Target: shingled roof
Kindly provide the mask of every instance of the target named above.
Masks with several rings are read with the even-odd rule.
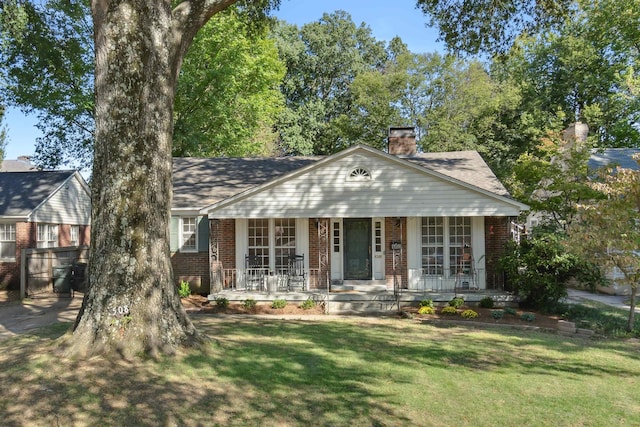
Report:
[[[173,158],[173,208],[200,208],[220,201],[251,188],[255,187],[320,160],[323,157],[283,157],[279,158]]]
[[[613,165],[623,168],[635,170],[639,168],[637,161],[633,159],[633,155],[640,153],[640,149],[634,148],[610,148],[602,150],[594,150],[591,155],[588,161],[588,166],[589,170],[596,170],[596,169]]]
[[[254,187],[261,185],[319,161],[328,158],[324,156],[309,157],[249,158],[173,158],[173,198],[172,209],[196,209],[216,203]],[[476,151],[461,151],[459,152],[425,153],[402,159],[411,163],[447,176],[500,196],[509,197],[509,193]]]
[[[67,171],[36,171],[14,172],[0,172],[0,216],[25,216],[29,214],[43,202],[71,176],[76,172],[72,170]]]

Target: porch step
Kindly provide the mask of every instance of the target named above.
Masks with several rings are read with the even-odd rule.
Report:
[[[388,290],[387,285],[385,280],[363,280],[359,281],[354,280],[350,281],[343,281],[342,283],[332,284],[331,289],[332,292],[347,292],[372,293],[385,292]]]
[[[328,305],[327,309],[330,314],[339,314],[356,313],[360,314],[367,313],[380,313],[389,312],[397,308],[395,296],[386,292],[367,292],[363,293],[339,293],[331,294],[327,300]]]
[[[389,313],[397,310],[397,306],[395,305],[395,301],[330,301],[328,309],[327,308],[329,314],[350,314],[383,313]]]

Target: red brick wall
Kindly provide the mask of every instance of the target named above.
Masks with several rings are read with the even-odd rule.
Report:
[[[396,265],[396,273],[399,277],[401,287],[406,288],[408,283],[407,248],[406,244],[407,238],[407,228],[406,217],[399,218],[387,217],[385,220],[385,241],[386,247],[384,248],[385,252],[385,273],[387,284],[393,285],[393,252],[391,249],[391,245],[394,240],[401,242],[401,249],[399,255],[399,261]],[[401,225],[396,228],[394,224],[399,220]],[[394,227],[396,234],[394,237]]]
[[[498,260],[504,253],[505,245],[510,239],[510,218],[506,217],[485,217],[485,244],[487,283],[487,288],[492,289],[498,289],[503,287],[503,277],[498,271]]]
[[[37,228],[35,223],[19,222],[16,225],[16,262],[10,262],[0,263],[0,287],[11,289],[19,289],[20,281],[21,249],[36,247],[36,232]]]
[[[231,269],[236,268],[236,256],[235,233],[235,220],[231,219],[226,219],[224,220],[220,220],[219,230],[220,234],[219,243],[219,260],[222,264],[222,268]]]
[[[19,289],[20,281],[21,249],[32,248],[37,247],[37,223],[23,222],[18,222],[16,225],[16,262],[4,263],[0,263],[0,287],[7,287],[11,289]],[[58,224],[58,246],[62,247],[70,245],[70,230],[71,226],[67,224]],[[79,228],[80,245],[90,245],[90,225],[81,225]]]
[[[209,275],[209,256],[208,252],[183,253],[177,252],[171,255],[172,265],[177,286],[181,279],[190,282],[190,287],[193,293],[208,293],[210,288],[209,284],[210,280]]]
[[[314,219],[309,219],[308,225],[309,245],[309,253],[308,257],[309,261],[309,269],[315,269],[319,268],[319,246],[318,225]]]
[[[79,228],[79,244],[89,246],[90,244],[90,236],[91,226],[89,225],[80,225]]]
[[[70,240],[70,232],[71,226],[67,224],[60,224],[58,227],[58,246],[60,247],[69,246],[71,245]]]

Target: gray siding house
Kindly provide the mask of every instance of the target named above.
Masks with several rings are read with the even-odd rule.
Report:
[[[91,207],[90,190],[84,178],[75,170],[68,171],[40,171],[0,172],[0,287],[17,289],[20,283],[20,273],[21,251],[28,248],[44,248],[89,245]]]

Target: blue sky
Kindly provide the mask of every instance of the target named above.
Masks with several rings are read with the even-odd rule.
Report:
[[[282,0],[280,10],[275,13],[277,17],[290,23],[301,26],[306,23],[319,20],[324,13],[330,13],[337,10],[343,10],[350,14],[354,22],[358,25],[364,21],[371,29],[375,39],[388,41],[397,35],[407,44],[412,52],[419,53],[439,51],[445,51],[442,43],[436,43],[437,33],[436,29],[426,28],[428,18],[415,8],[415,0]],[[34,126],[36,122],[35,116],[25,116],[17,110],[10,108],[5,117],[4,123],[8,129],[9,141],[7,145],[5,158],[14,159],[21,155],[33,155],[35,140],[40,134]]]

